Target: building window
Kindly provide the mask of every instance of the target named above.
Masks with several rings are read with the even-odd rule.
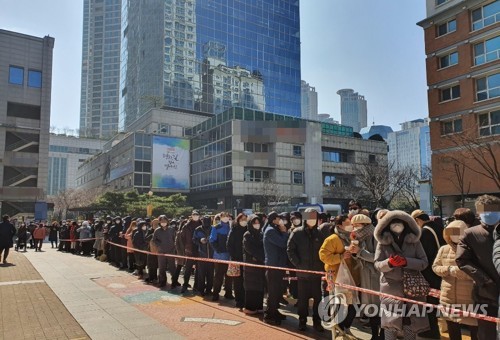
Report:
[[[474,52],[475,60],[474,58],[475,65],[479,65],[490,62],[495,60],[500,59],[500,36],[496,37],[477,44],[474,47]]]
[[[24,70],[22,67],[10,66],[9,71],[9,83],[12,84],[19,85],[23,85],[24,77]]]
[[[479,30],[485,27],[496,23],[500,21],[500,1],[496,1],[473,11],[472,12],[472,30],[474,31]]]
[[[346,152],[334,151],[323,151],[322,153],[322,157],[323,161],[329,162],[340,163],[348,162],[348,156]]]
[[[452,20],[438,26],[437,29],[437,35],[438,37],[456,31],[457,26],[456,25],[456,20]]]
[[[444,68],[458,64],[458,53],[456,52],[451,53],[451,54],[443,56],[439,58],[439,65],[440,69]]]
[[[349,178],[347,177],[340,176],[335,174],[328,173],[324,173],[323,176],[323,183],[324,187],[338,187],[336,188],[346,187],[350,186],[351,183]]]
[[[303,184],[303,172],[293,171],[291,173],[292,180],[292,184]]]
[[[244,143],[244,151],[249,152],[259,152],[265,153],[269,152],[269,146],[268,144],[264,144],[247,142],[248,143]]]
[[[447,2],[448,1],[450,0],[436,0],[436,6],[442,5],[443,4]]]
[[[245,169],[244,172],[244,181],[247,182],[262,182],[267,180],[271,177],[269,171],[265,170],[253,169]]]
[[[477,79],[476,82],[477,101],[481,101],[494,98],[500,96],[500,73],[492,75],[486,77]]]
[[[496,110],[498,111],[494,111],[487,113],[481,114],[478,116],[479,120],[479,132],[480,136],[484,136],[499,135],[500,133],[500,110]]]
[[[29,70],[28,73],[28,85],[29,87],[40,88],[42,87],[42,73],[39,71],[33,70]]]
[[[442,122],[442,135],[445,135],[462,132],[462,119],[456,119],[454,120],[446,121]]]
[[[370,154],[368,158],[368,162],[371,164],[375,164],[377,163],[376,159],[376,155]]]
[[[297,157],[301,157],[302,155],[302,146],[298,145],[294,145],[293,148],[293,156]]]
[[[440,90],[440,102],[448,101],[454,99],[456,99],[460,97],[460,87],[459,85],[455,85],[455,86],[443,89]]]

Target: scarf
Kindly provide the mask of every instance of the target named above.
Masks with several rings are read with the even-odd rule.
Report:
[[[335,232],[343,242],[344,244],[344,246],[349,246],[351,242],[350,236],[351,232],[348,232],[337,227],[335,227]]]
[[[366,240],[369,236],[373,236],[375,227],[371,224],[366,226],[365,226],[355,231],[354,232],[356,236],[356,240],[359,240],[360,244],[361,243]]]

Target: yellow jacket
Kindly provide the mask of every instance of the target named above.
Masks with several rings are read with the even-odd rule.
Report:
[[[342,255],[345,251],[343,243],[339,237],[335,234],[333,234],[326,238],[321,247],[319,253],[320,260],[325,264],[325,271],[331,270],[337,272],[341,262]]]

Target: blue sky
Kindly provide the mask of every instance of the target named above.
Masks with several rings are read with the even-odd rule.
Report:
[[[391,126],[399,130],[399,123],[408,120],[426,117],[428,113],[423,30],[415,24],[425,17],[425,1],[417,0],[301,0],[302,78],[314,86],[319,94],[319,112],[332,114],[335,119],[340,120],[340,109],[339,96],[335,93],[342,88],[351,88],[365,96],[368,102],[368,121]],[[54,54],[51,125],[59,127],[78,128],[79,114],[81,63],[82,19],[83,0],[0,0],[0,28],[38,36],[50,35],[56,38]]]

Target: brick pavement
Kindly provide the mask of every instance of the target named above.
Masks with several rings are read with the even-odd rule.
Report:
[[[12,340],[23,339],[90,339],[86,333],[48,285],[43,281],[42,277],[22,253],[11,251],[8,260],[14,265],[0,265],[0,338]]]

